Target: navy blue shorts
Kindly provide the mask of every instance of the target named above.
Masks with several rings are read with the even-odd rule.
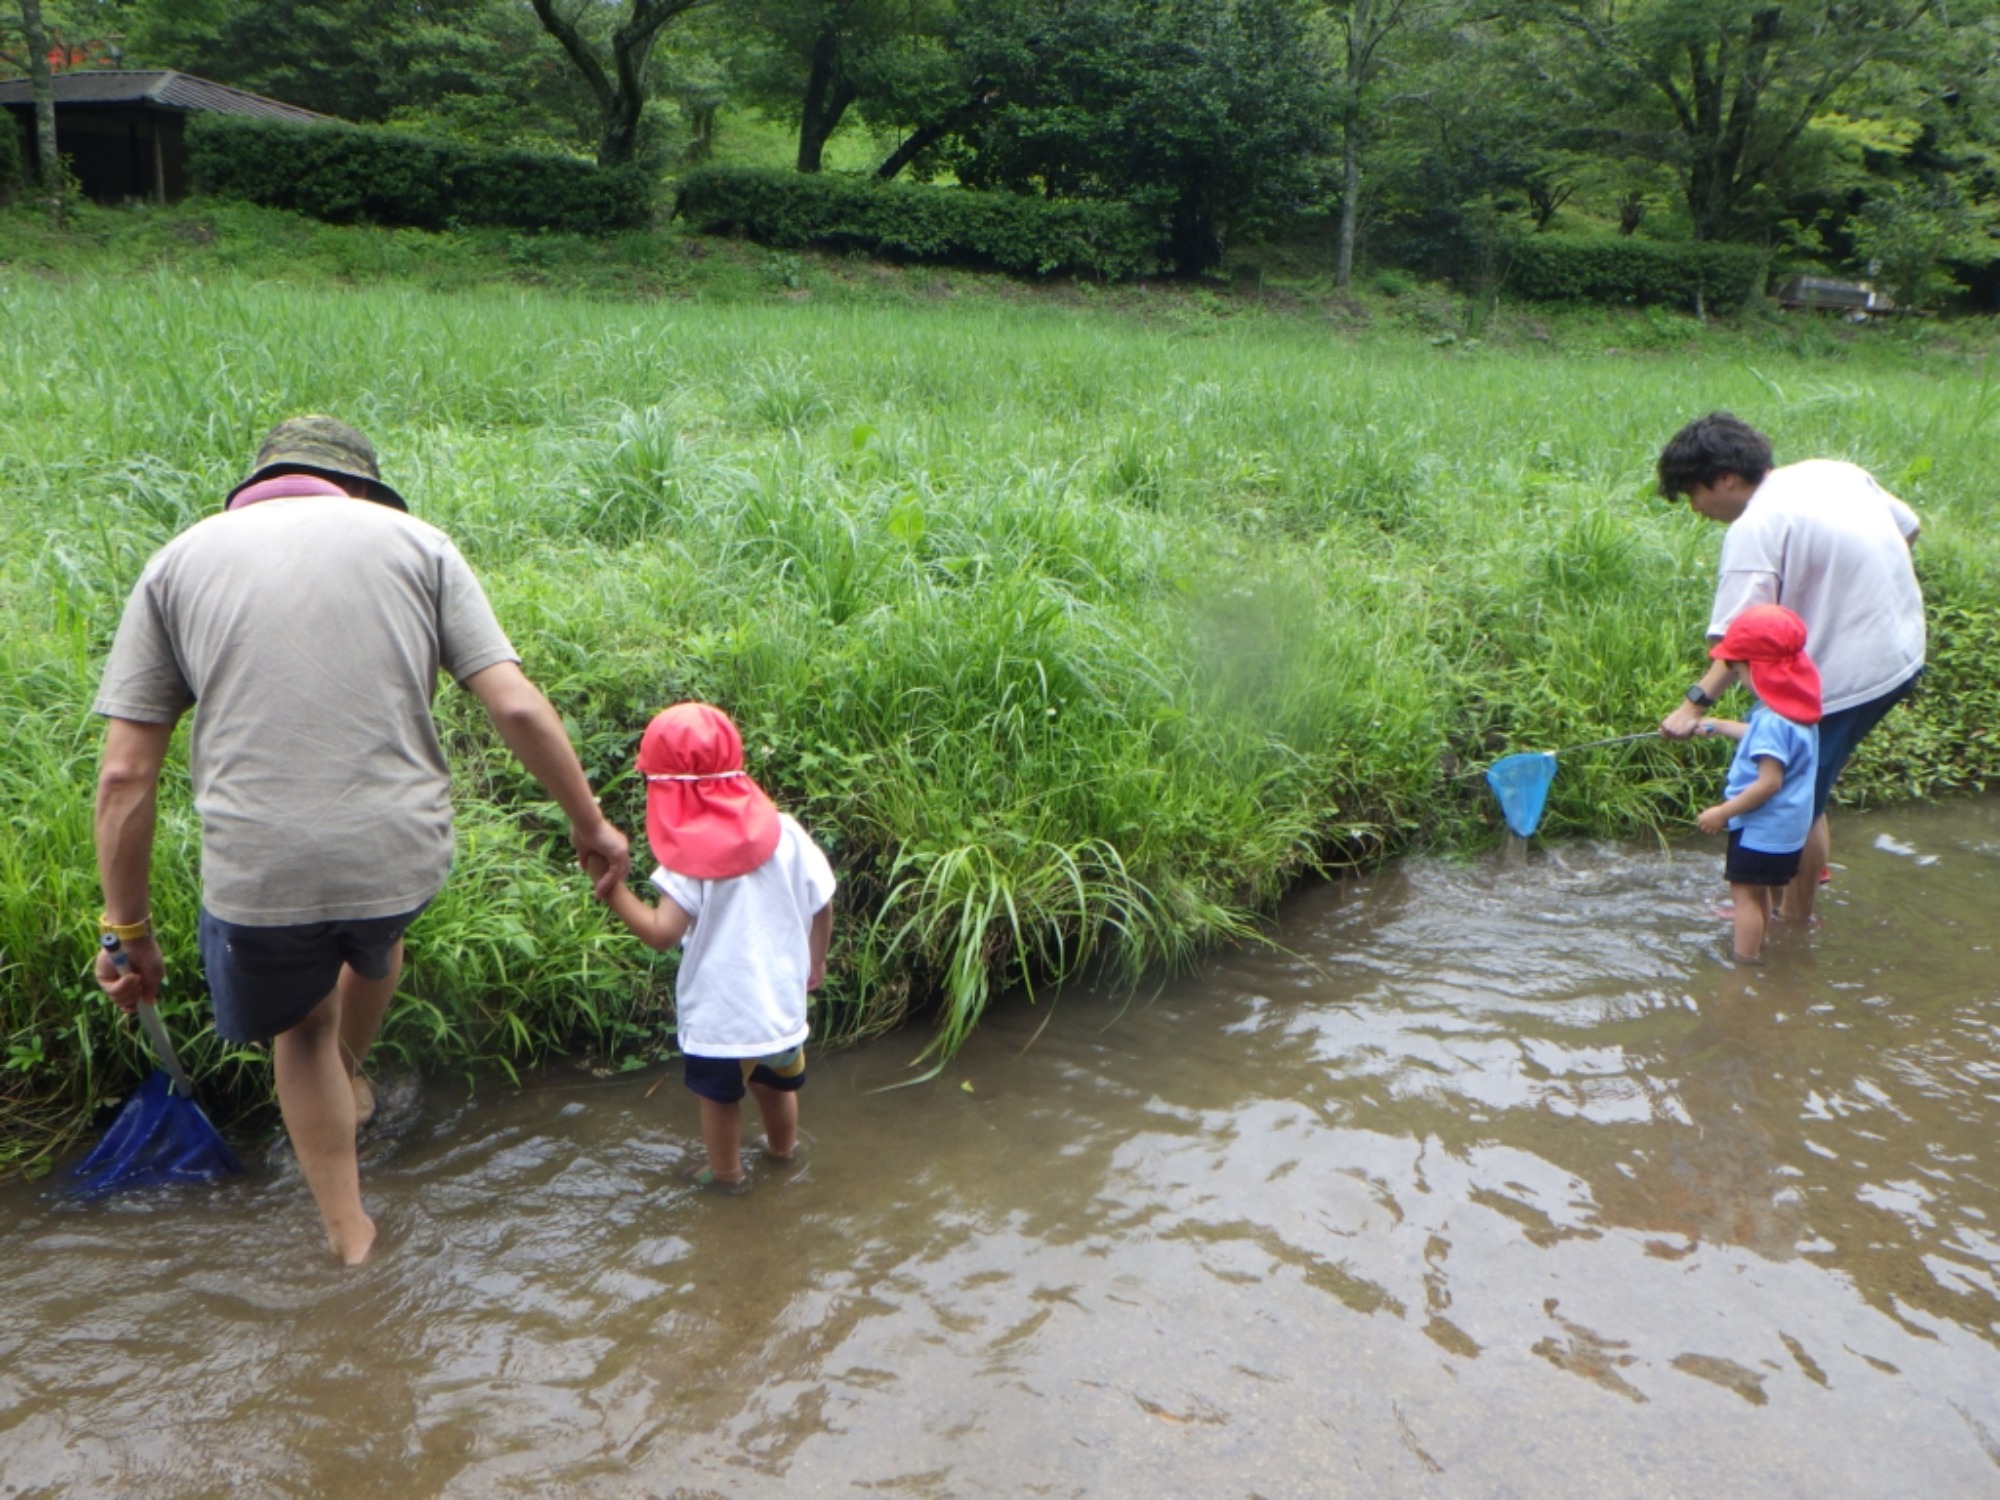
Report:
[[[1741,829],[1729,832],[1725,869],[1726,879],[1732,884],[1768,886],[1787,886],[1797,876],[1802,862],[1803,850],[1780,854],[1743,847]]]
[[[1920,668],[1910,679],[1876,698],[1823,717],[1820,723],[1813,810],[1815,819],[1826,811],[1833,783],[1864,736],[1873,729],[1894,705],[1910,694],[1922,678],[1924,669]]]
[[[718,1058],[687,1054],[684,1058],[684,1080],[687,1087],[701,1097],[720,1103],[736,1103],[745,1096],[748,1084],[754,1083],[789,1092],[802,1088],[806,1074],[805,1050],[802,1044],[787,1052],[760,1058]]]
[[[202,908],[199,915],[198,938],[218,1034],[230,1042],[263,1042],[298,1025],[333,989],[344,964],[366,979],[380,979],[388,973],[394,947],[421,909],[390,917],[275,926],[246,926],[223,921]]]

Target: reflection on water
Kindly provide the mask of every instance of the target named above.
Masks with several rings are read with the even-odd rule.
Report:
[[[2000,803],[1849,817],[1820,934],[1778,933],[1761,971],[1725,965],[1717,857],[1586,845],[1468,864],[1418,862],[1299,896],[1285,911],[1278,949],[1237,954],[1126,1008],[1072,994],[1055,1011],[1003,1005],[940,1084],[894,1091],[910,1039],[821,1061],[805,1098],[808,1156],[731,1200],[683,1188],[676,1172],[699,1151],[693,1107],[676,1081],[552,1075],[505,1099],[406,1088],[369,1144],[368,1186],[387,1238],[378,1262],[344,1275],[315,1251],[312,1209],[294,1173],[270,1162],[241,1184],[74,1209],[17,1185],[0,1198],[0,1495],[650,1495],[1875,1495],[2000,1493],[2000,1008],[1993,948],[2000,883]]]

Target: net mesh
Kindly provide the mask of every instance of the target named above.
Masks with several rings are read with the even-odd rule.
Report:
[[[123,1191],[168,1183],[199,1183],[242,1172],[241,1163],[193,1100],[173,1094],[169,1074],[156,1070],[124,1104],[101,1140],[71,1173],[70,1189],[73,1195],[90,1200]]]
[[[1532,836],[1539,822],[1556,769],[1556,758],[1551,752],[1525,752],[1504,757],[1485,770],[1485,779],[1495,795],[1509,830],[1523,839]]]

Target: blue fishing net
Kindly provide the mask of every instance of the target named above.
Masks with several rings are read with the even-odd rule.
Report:
[[[1531,837],[1539,823],[1556,769],[1556,756],[1550,752],[1525,752],[1504,757],[1486,769],[1485,778],[1497,798],[1505,821],[1511,832],[1523,838]]]
[[[78,1198],[95,1199],[122,1191],[167,1183],[199,1183],[242,1172],[241,1164],[193,1099],[174,1094],[168,1073],[156,1070],[126,1102],[97,1146],[72,1171],[69,1191]]]

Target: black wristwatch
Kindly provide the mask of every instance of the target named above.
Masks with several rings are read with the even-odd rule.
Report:
[[[1688,702],[1704,709],[1714,706],[1717,700],[1706,693],[1699,682],[1687,688],[1685,695]]]

